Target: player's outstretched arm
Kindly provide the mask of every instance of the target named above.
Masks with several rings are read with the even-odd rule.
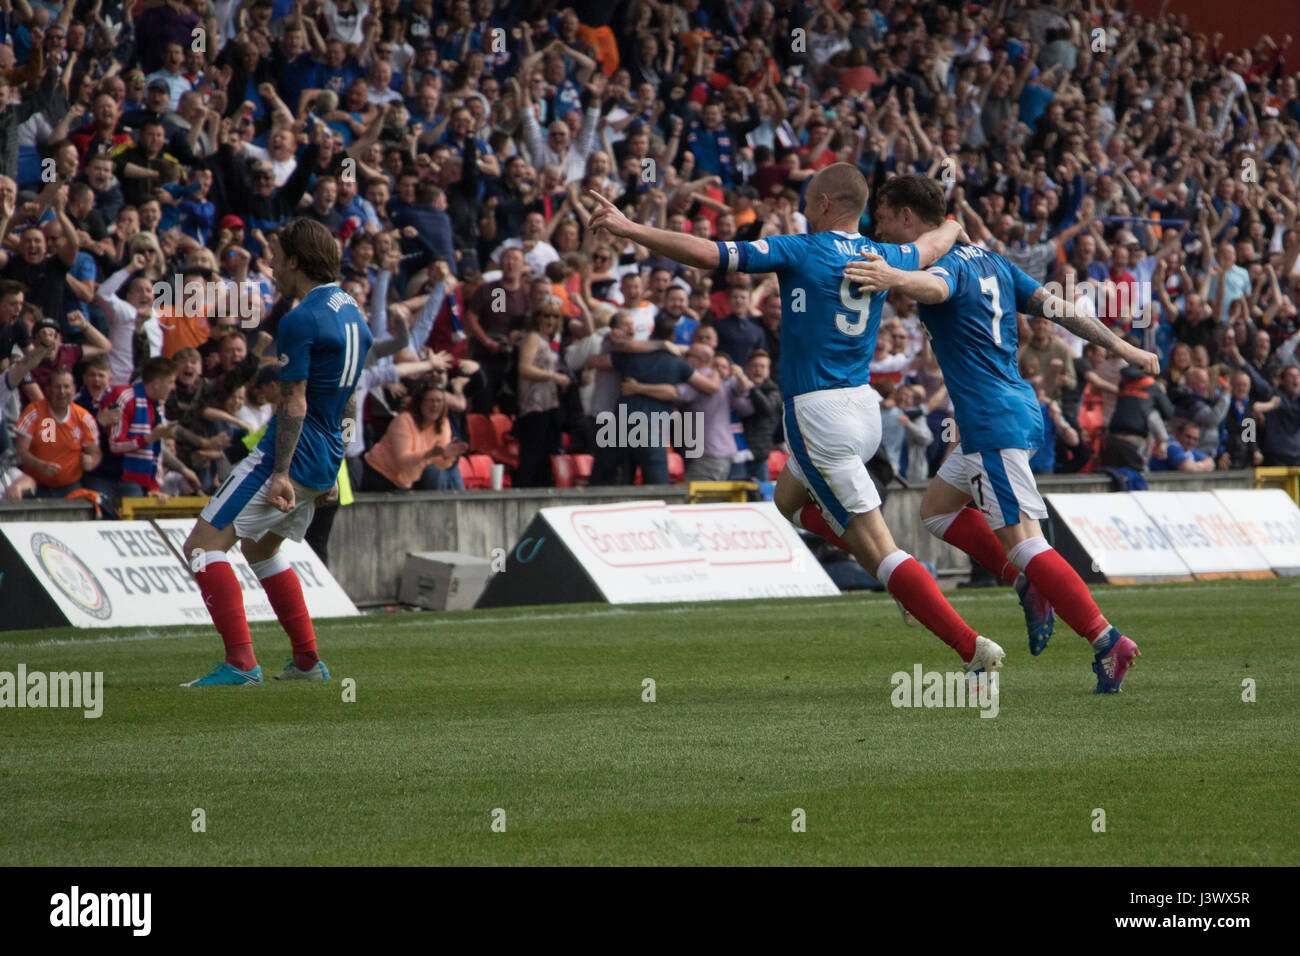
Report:
[[[1129,363],[1153,375],[1158,375],[1160,370],[1160,358],[1152,353],[1134,346],[1118,336],[1094,317],[1078,313],[1073,303],[1052,294],[1040,285],[1027,299],[1020,311],[1028,315],[1046,318],[1087,341],[1112,351]]]
[[[895,289],[921,303],[934,304],[947,300],[950,295],[949,285],[943,279],[925,271],[900,270],[891,266],[881,257],[874,253],[864,252],[862,259],[852,260],[845,266],[845,276],[852,282],[860,286],[864,293],[870,293]]]
[[[942,225],[921,235],[914,243],[917,249],[920,269],[928,268],[949,251],[956,241],[970,242],[964,230],[955,220],[946,220]]]
[[[613,203],[597,192],[589,190],[588,194],[597,202],[597,208],[589,224],[593,230],[602,230],[613,235],[630,240],[649,249],[655,254],[662,255],[688,266],[716,270],[720,264],[718,248],[712,240],[644,225],[630,221]]]

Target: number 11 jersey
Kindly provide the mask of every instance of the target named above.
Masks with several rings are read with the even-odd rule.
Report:
[[[334,282],[313,288],[279,323],[277,340],[281,382],[306,381],[307,413],[290,468],[290,478],[309,489],[330,490],[337,478],[344,451],[342,415],[355,389],[373,338],[366,320],[356,302]],[[276,418],[272,418],[258,447],[270,463],[275,461]]]

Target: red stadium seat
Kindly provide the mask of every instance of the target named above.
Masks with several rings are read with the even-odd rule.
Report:
[[[555,488],[572,488],[575,484],[575,470],[572,456],[565,454],[555,454],[550,457],[554,483]]]
[[[669,482],[674,484],[681,483],[685,480],[685,463],[683,457],[675,451],[668,449],[667,456]]]
[[[495,411],[489,418],[494,435],[494,445],[490,453],[495,460],[506,465],[510,470],[518,467],[518,440],[509,434],[514,425],[514,419],[507,415]]]
[[[490,417],[491,424],[496,436],[496,444],[500,446],[504,445],[510,438],[509,434],[514,425],[514,420],[511,416],[498,412],[494,412]]]
[[[768,459],[768,471],[770,480],[775,481],[784,468],[790,454],[778,449],[773,449],[770,453]]]
[[[575,484],[579,487],[586,487],[589,483],[594,465],[594,456],[587,454],[577,454],[571,456],[573,460]]]
[[[493,462],[491,456],[479,454],[472,454],[467,456],[473,472],[474,484],[471,486],[467,480],[466,488],[485,489],[491,488],[491,473]]]
[[[478,455],[491,455],[498,445],[496,433],[491,420],[487,415],[471,413],[466,415],[469,434],[468,439],[471,453]]]
[[[458,466],[464,486],[468,491],[482,487],[478,482],[478,478],[469,456],[465,455],[459,459]]]

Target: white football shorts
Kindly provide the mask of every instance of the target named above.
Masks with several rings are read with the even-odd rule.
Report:
[[[874,456],[881,440],[881,417],[878,394],[869,384],[858,387],[817,391],[795,396],[785,411],[785,432],[793,454],[787,463],[793,475],[814,497],[835,532],[842,535],[852,515],[869,512],[881,506],[881,499],[865,465]]]
[[[1025,449],[1006,449],[995,451],[964,453],[957,447],[946,458],[937,473],[938,477],[959,490],[968,491],[993,530],[1016,525],[1025,517],[1042,520],[1047,517],[1046,506],[1038,490],[1029,463],[1032,452]]]
[[[256,448],[238,463],[201,512],[201,518],[220,530],[233,523],[237,536],[258,542],[268,533],[274,533],[287,540],[302,541],[314,514],[314,500],[322,493],[294,482],[295,508],[286,513],[271,505],[267,499],[272,463]]]

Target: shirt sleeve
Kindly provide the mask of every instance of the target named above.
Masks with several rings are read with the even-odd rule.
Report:
[[[98,446],[99,440],[99,430],[96,422],[94,416],[84,409],[79,409],[82,428],[87,432],[87,436],[83,438],[82,447],[87,447]]]
[[[280,323],[277,332],[281,366],[280,381],[307,381],[310,373],[310,352],[313,339],[314,323],[309,314],[299,307],[286,314]]]
[[[946,284],[948,288],[948,293],[950,298],[956,291],[957,281],[956,276],[941,264],[941,259],[940,263],[936,263],[925,270],[927,272],[942,279]]]
[[[144,440],[147,436],[141,435],[131,436],[130,430],[134,421],[136,405],[134,392],[129,388],[124,390],[113,404],[121,409],[122,415],[116,428],[110,437],[110,451],[116,454],[125,454],[130,451],[146,447],[150,443]]]
[[[876,243],[873,250],[878,254],[891,266],[900,270],[913,271],[919,268],[919,253],[915,244],[882,244]]]
[[[29,404],[24,410],[16,427],[16,433],[31,440],[34,436],[39,412],[35,404]]]
[[[777,272],[791,268],[799,263],[807,245],[800,236],[775,236],[750,242],[737,241],[717,242],[721,270],[754,274]]]
[[[1015,295],[1017,310],[1023,312],[1030,297],[1041,287],[1041,283],[1034,279],[1018,267],[1013,264],[1008,263],[1012,278]]]

